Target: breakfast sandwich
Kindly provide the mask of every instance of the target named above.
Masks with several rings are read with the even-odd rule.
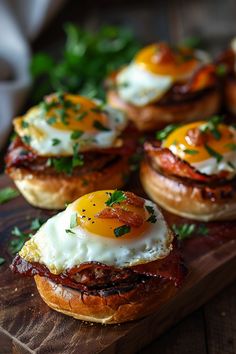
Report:
[[[8,150],[6,157],[6,171],[28,202],[35,206],[50,209],[62,209],[68,203],[82,195],[97,189],[118,188],[123,185],[130,171],[129,159],[134,150],[134,140],[130,139],[130,133],[127,124],[127,120],[122,112],[82,96],[62,93],[56,93],[46,97],[42,103],[28,110],[24,116],[14,119],[15,136]]]
[[[207,121],[199,121],[178,126],[172,125],[157,133],[157,137],[160,141],[147,142],[144,147],[145,151],[145,158],[142,163],[140,175],[143,187],[149,196],[167,210],[175,214],[192,219],[207,221],[212,220],[221,220],[234,219],[236,215],[236,131],[234,126],[224,123],[221,117],[215,116]]]
[[[156,310],[171,297],[175,294],[185,278],[186,270],[172,232],[167,225],[162,214],[155,204],[132,193],[118,190],[104,190],[86,194],[67,206],[65,210],[49,219],[25,244],[10,266],[13,271],[22,275],[34,277],[39,292],[43,300],[53,309],[78,319],[108,324],[126,322],[146,316]]]
[[[148,131],[161,128],[167,124],[199,119],[207,117],[217,112],[221,102],[221,97],[218,86],[218,82],[215,70],[215,66],[211,63],[208,55],[203,51],[186,48],[182,48],[173,49],[165,43],[155,43],[143,48],[130,64],[112,75],[107,81],[107,100],[111,106],[124,110],[127,114],[129,119],[133,121],[139,130]]]

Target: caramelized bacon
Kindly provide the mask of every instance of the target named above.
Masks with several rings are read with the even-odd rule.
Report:
[[[134,206],[142,208],[144,205],[144,199],[138,196],[131,192],[125,192],[126,199],[123,203],[129,204]]]
[[[186,84],[179,87],[182,93],[194,92],[202,90],[215,85],[217,80],[216,75],[216,69],[214,65],[213,64],[209,64],[200,68],[196,71],[192,77]]]
[[[110,219],[117,219],[122,222],[129,226],[135,227],[139,227],[143,224],[144,220],[140,215],[134,212],[125,210],[119,207],[115,207],[111,208],[106,208],[104,209],[95,216],[99,218]]]
[[[208,176],[204,174],[199,172],[187,162],[174,155],[168,148],[163,148],[156,142],[152,143],[145,143],[144,148],[150,160],[152,167],[157,170],[160,170],[170,175],[187,178],[197,181],[202,182],[208,182],[212,181],[213,176]]]
[[[124,284],[128,284],[136,286],[136,284],[152,279],[162,279],[172,281],[176,286],[180,286],[186,274],[186,269],[183,264],[181,256],[176,245],[175,244],[172,252],[165,258],[148,263],[127,268],[117,268],[96,262],[90,262],[84,263],[76,267],[69,269],[64,272],[57,275],[51,273],[45,265],[35,262],[29,263],[18,255],[14,259],[11,266],[11,270],[16,273],[26,276],[33,276],[38,275],[46,277],[57,283],[83,291],[95,290],[102,289],[106,289],[110,287],[117,287],[117,289]]]

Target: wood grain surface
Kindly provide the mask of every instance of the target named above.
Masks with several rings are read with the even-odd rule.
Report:
[[[228,240],[205,254],[191,261],[189,265],[190,272],[184,286],[177,295],[157,312],[150,316],[138,321],[121,325],[107,326],[85,323],[65,316],[53,311],[46,306],[38,295],[33,279],[18,276],[11,273],[8,267],[11,260],[11,256],[8,251],[9,239],[12,228],[16,225],[22,229],[26,229],[34,217],[47,218],[53,213],[33,208],[26,203],[21,196],[0,207],[0,238],[1,254],[7,259],[7,263],[0,268],[0,343],[2,338],[5,348],[1,354],[10,352],[19,353],[61,353],[65,354],[82,353],[131,353],[136,352],[152,341],[164,331],[188,314],[203,304],[225,286],[233,281],[236,276],[236,254],[235,239]],[[8,177],[0,177],[0,188],[9,185]],[[231,232],[236,235],[236,224],[232,223]],[[200,319],[196,313],[196,322],[200,324]],[[136,193],[138,187],[134,185]],[[172,215],[168,215],[170,221]],[[176,216],[172,220],[177,221]]]

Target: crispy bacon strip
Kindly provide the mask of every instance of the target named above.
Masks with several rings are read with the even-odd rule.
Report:
[[[210,177],[206,175],[199,172],[187,162],[174,155],[168,148],[163,148],[156,142],[152,143],[145,143],[144,148],[147,154],[151,161],[152,167],[158,170],[162,170],[166,173],[172,175],[192,179],[201,182],[207,182],[212,181],[212,176]]]
[[[125,192],[126,199],[123,203],[132,205],[138,207],[142,208],[144,205],[144,199],[138,196],[131,192]]]
[[[119,207],[116,207],[112,208],[106,208],[104,209],[95,216],[99,218],[112,219],[117,219],[122,222],[129,226],[135,227],[139,227],[143,224],[144,220],[140,215],[134,212],[125,210]]]

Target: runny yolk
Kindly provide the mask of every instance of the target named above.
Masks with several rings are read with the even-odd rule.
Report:
[[[189,138],[188,134],[189,131],[197,128],[201,128],[207,121],[199,121],[185,125],[178,128],[168,135],[162,146],[169,149],[177,156],[186,161],[190,163],[195,163],[203,161],[207,159],[212,158],[212,156],[207,149],[206,146],[208,146],[221,155],[230,152],[235,148],[236,144],[236,136],[233,128],[224,124],[220,124],[216,127],[220,134],[220,138],[216,139],[212,133],[207,133],[207,140],[199,145],[194,145]]]
[[[105,127],[105,128],[109,128],[108,123],[108,119],[107,115],[100,111],[97,104],[91,100],[85,97],[76,95],[66,94],[65,96],[65,100],[71,102],[71,106],[66,108],[61,105],[51,108],[47,114],[47,118],[54,117],[56,118],[56,122],[53,123],[52,126],[57,129],[67,131],[75,131],[77,130],[95,133],[100,129],[96,127],[97,123]]]
[[[105,203],[109,198],[109,193],[113,193],[113,190],[109,190],[107,191],[98,191],[85,195],[77,200],[73,205],[73,211],[77,213],[77,223],[84,229],[90,232],[99,236],[115,239],[114,229],[126,224],[116,219],[100,218],[96,216],[96,215],[107,207]],[[148,219],[149,215],[144,206],[140,208],[127,204],[121,203],[112,206],[117,206],[136,213],[140,215],[144,220],[143,224],[139,227],[131,227],[129,232],[118,238],[121,240],[128,239],[140,236],[145,233],[150,225],[151,224],[145,221]]]
[[[199,61],[191,56],[189,59],[185,59],[184,56],[179,53],[175,53],[167,44],[163,43],[153,44],[143,48],[136,56],[134,60],[135,63],[141,66],[146,70],[156,74],[170,76],[176,79],[180,79],[184,76],[187,76],[193,72],[199,65]]]

